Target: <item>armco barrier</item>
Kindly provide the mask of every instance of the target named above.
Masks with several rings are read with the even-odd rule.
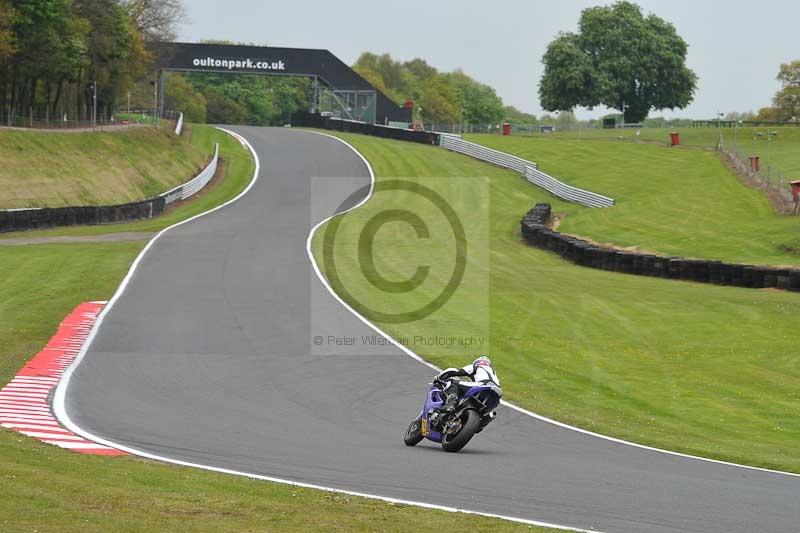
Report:
[[[440,145],[444,148],[453,151],[503,167],[516,171],[522,175],[524,175],[528,166],[537,167],[537,165],[524,159],[474,143],[467,141],[452,135],[441,135],[440,140]]]
[[[439,145],[439,133],[397,128],[355,121],[339,119],[332,117],[325,117],[315,113],[299,112],[293,115],[291,121],[293,126],[326,129],[363,134],[385,138],[435,145]]]
[[[728,263],[713,261],[660,256],[635,252],[622,251],[598,246],[579,238],[559,233],[546,227],[551,211],[550,204],[538,204],[521,220],[521,229],[524,240],[533,246],[551,251],[580,266],[630,274],[751,288],[775,288],[792,291],[800,291],[800,270]]]
[[[440,134],[440,143],[443,148],[460,153],[506,168],[516,171],[533,184],[543,188],[557,197],[592,208],[603,208],[613,206],[615,201],[608,197],[565,184],[539,170],[536,164],[527,160],[465,140],[453,135]]]
[[[601,208],[613,206],[615,201],[608,197],[565,184],[539,170],[536,164],[519,157],[464,140],[459,135],[397,128],[327,117],[313,113],[299,112],[292,115],[292,125],[300,127],[309,127],[365,134],[374,136],[428,144],[437,144],[447,149],[518,172],[530,182],[545,189],[557,197],[592,208]]]
[[[613,206],[616,202],[611,198],[566,184],[540,171],[535,167],[527,166],[524,173],[526,179],[530,182],[548,191],[557,197],[592,208],[604,208]]]
[[[18,209],[0,211],[0,233],[62,226],[107,224],[151,218],[160,215],[169,204],[175,201],[188,198],[204,187],[216,173],[219,155],[219,145],[217,145],[213,159],[200,174],[188,182],[158,196],[133,203],[109,206],[87,206],[52,208]]]
[[[205,187],[215,174],[218,166],[219,152],[219,144],[216,144],[213,158],[207,167],[191,180],[168,191],[159,195],[165,199],[167,205],[175,201],[187,199],[195,194]]]

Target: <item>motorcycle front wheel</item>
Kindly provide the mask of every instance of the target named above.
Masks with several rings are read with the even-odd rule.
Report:
[[[408,446],[414,446],[423,440],[423,437],[421,433],[421,420],[418,418],[411,422],[411,423],[408,427],[404,437],[404,443]]]
[[[443,449],[448,452],[458,452],[468,443],[480,427],[480,418],[477,412],[472,409],[467,409],[460,414],[462,426],[456,433],[449,433],[443,432],[441,444]]]

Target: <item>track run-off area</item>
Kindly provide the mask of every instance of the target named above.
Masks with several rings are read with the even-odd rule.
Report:
[[[56,415],[73,431],[104,444],[149,457],[207,468],[551,525],[608,531],[791,531],[800,520],[800,477],[678,456],[589,435],[504,407],[495,422],[458,454],[447,454],[429,443],[407,449],[401,437],[411,417],[418,411],[433,370],[394,345],[379,345],[370,350],[314,346],[314,336],[363,337],[377,332],[334,297],[316,273],[307,249],[310,231],[323,219],[368,197],[372,171],[357,153],[339,140],[312,132],[282,129],[238,127],[232,129],[249,141],[261,162],[257,179],[237,202],[163,232],[146,248],[101,317],[89,343],[55,394]]]

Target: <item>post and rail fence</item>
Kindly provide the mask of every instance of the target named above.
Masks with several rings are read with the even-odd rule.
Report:
[[[31,112],[23,115],[12,113],[0,112],[0,127],[45,130],[76,130],[101,129],[111,127],[146,125],[155,125],[155,119],[152,109],[147,110],[139,109],[128,112],[121,110],[111,115],[98,115],[97,120],[93,122],[91,118],[85,119],[80,119],[64,114],[44,114]],[[165,111],[160,118],[175,122],[182,115],[174,111]]]

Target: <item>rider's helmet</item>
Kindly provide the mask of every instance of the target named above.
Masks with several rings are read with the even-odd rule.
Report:
[[[491,361],[487,355],[482,355],[474,360],[472,365],[475,370],[481,366],[485,367],[492,368],[492,364]]]

